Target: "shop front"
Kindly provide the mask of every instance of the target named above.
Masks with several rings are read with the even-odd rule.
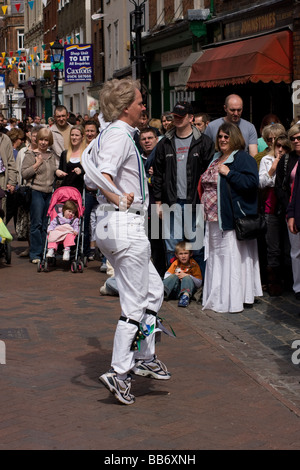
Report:
[[[213,119],[224,115],[223,109],[225,97],[232,93],[238,94],[243,98],[244,104],[243,117],[252,122],[259,131],[262,117],[271,112],[277,115],[287,128],[293,118],[292,87],[294,74],[293,57],[294,51],[293,12],[292,4],[288,9],[286,2],[279,2],[274,0],[261,4],[261,9],[257,6],[215,18],[207,21],[207,26],[212,42],[203,47],[203,54],[192,66],[192,70],[187,85],[187,89],[196,93],[195,107],[209,113]],[[265,10],[268,2],[268,11]]]

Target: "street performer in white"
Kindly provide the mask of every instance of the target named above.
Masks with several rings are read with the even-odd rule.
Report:
[[[133,139],[141,114],[145,109],[139,87],[139,83],[128,79],[118,80],[114,79],[104,84],[100,94],[100,106],[103,119],[105,123],[101,121],[101,133],[87,148],[82,157],[82,164],[86,173],[85,180],[87,187],[101,190],[101,195],[98,199],[96,239],[99,248],[113,266],[118,287],[121,307],[121,314],[115,333],[111,366],[112,370],[100,376],[100,380],[122,404],[133,404],[135,399],[131,392],[131,372],[137,375],[165,380],[171,377],[166,367],[155,355],[155,342],[156,316],[163,302],[163,285],[160,277],[150,260],[150,245],[145,230],[145,221],[148,205],[148,189],[142,161]],[[145,339],[139,341],[139,335]]]

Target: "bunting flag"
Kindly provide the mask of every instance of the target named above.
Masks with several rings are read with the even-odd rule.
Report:
[[[32,11],[34,4],[34,0],[29,0],[28,3],[29,6]]]
[[[19,12],[21,4],[22,3],[17,3],[16,2],[15,7],[17,11],[18,12]]]
[[[4,6],[2,6],[2,8],[3,14],[7,14],[6,13],[8,6],[6,5]]]

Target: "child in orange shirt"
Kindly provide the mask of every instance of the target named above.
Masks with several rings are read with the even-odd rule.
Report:
[[[193,295],[202,284],[202,277],[200,268],[196,261],[192,257],[192,252],[189,248],[189,244],[183,241],[178,243],[176,246],[175,251],[176,260],[171,265],[167,272],[166,272],[163,280],[165,296],[165,300],[173,298],[179,299],[178,306],[181,307],[188,307],[190,300]]]

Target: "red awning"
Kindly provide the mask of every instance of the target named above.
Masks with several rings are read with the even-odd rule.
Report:
[[[283,82],[292,83],[292,34],[289,30],[280,32],[233,43],[206,50],[202,56],[193,64],[191,74],[187,84],[187,88],[214,87],[235,84],[244,84],[250,82],[256,83],[260,81],[267,83],[271,81],[278,83]]]

